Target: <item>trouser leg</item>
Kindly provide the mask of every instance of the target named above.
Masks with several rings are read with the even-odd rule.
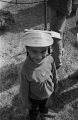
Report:
[[[39,108],[41,120],[47,120],[48,108],[46,106],[47,99],[43,100],[41,100],[39,104]]]
[[[30,110],[29,111],[30,120],[37,120],[37,117],[40,111],[40,114],[41,120],[45,120],[45,116],[44,115],[48,113],[48,108],[46,108],[46,103],[47,99],[43,100],[37,100],[31,99],[32,106]]]
[[[48,10],[49,10],[49,20],[50,26],[50,30],[57,31],[58,26],[57,25],[57,17],[55,9],[54,11],[50,6]]]
[[[40,113],[48,113],[48,108],[47,110],[46,105],[47,99],[43,99],[45,100],[41,100],[39,104],[39,109]]]
[[[61,64],[61,60],[63,52],[63,35],[66,23],[66,17],[64,16],[60,13],[58,12],[60,11],[57,11],[53,10],[50,6],[49,10],[49,14],[50,26],[50,30],[58,32],[62,33],[61,34],[61,40],[60,40],[56,38],[52,38],[54,39],[53,50],[53,54],[52,54],[55,61],[56,67],[57,68],[59,68]]]
[[[49,20],[50,26],[50,30],[57,31],[55,32],[61,31],[63,33],[65,28],[66,22],[66,16],[65,16],[58,11],[53,9],[50,7],[49,8]]]
[[[30,120],[36,120],[37,118],[38,112],[39,114],[38,106],[38,102],[36,100],[32,99],[30,99],[31,101],[32,106],[30,110],[29,109],[29,114]]]
[[[53,49],[52,55],[54,59],[57,70],[61,65],[63,63],[61,62],[62,54],[62,40],[59,40],[55,38],[54,41],[54,43],[52,47]]]

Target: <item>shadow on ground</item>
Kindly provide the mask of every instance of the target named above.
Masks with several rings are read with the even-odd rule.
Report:
[[[54,97],[53,94],[50,99],[51,99],[50,102],[52,102],[52,106],[51,104],[49,107],[56,112],[58,112],[64,108],[64,106],[65,106],[70,103],[76,100],[77,98],[78,100],[78,69],[77,71],[73,73],[66,78],[63,79],[58,82],[58,90],[60,94],[56,95],[54,93]]]

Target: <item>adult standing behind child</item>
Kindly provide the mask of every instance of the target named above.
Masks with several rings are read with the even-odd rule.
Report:
[[[49,14],[50,26],[50,30],[58,32],[62,33],[61,34],[61,40],[60,40],[56,38],[54,39],[53,50],[53,54],[52,54],[55,61],[56,66],[57,70],[62,64],[61,60],[63,49],[62,41],[63,37],[63,35],[66,23],[66,17],[71,14],[72,8],[72,0],[48,0],[47,4],[48,3],[49,10]]]
[[[48,99],[55,90],[57,85],[57,79],[56,68],[55,63],[52,57],[49,53],[48,51],[50,47],[53,43],[53,40],[50,34],[49,34],[44,31],[43,32],[39,30],[31,30],[33,31],[29,31],[24,34],[23,39],[25,42],[25,46],[28,54],[21,71],[21,77],[20,90],[21,96],[23,103],[24,107],[30,110],[29,111],[30,120],[36,120],[39,113],[40,113],[41,120],[45,120],[46,119],[45,115],[48,114],[48,108],[46,107],[46,103]]]

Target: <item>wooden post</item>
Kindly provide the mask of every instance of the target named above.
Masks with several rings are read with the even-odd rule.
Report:
[[[47,0],[44,0],[44,30],[48,29],[47,28]]]

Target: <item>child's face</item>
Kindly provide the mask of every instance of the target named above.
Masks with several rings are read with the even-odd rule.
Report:
[[[44,57],[45,58],[48,53],[48,47],[27,47],[27,50],[29,55],[33,60],[33,61],[37,63],[41,62],[41,59],[42,61]]]

